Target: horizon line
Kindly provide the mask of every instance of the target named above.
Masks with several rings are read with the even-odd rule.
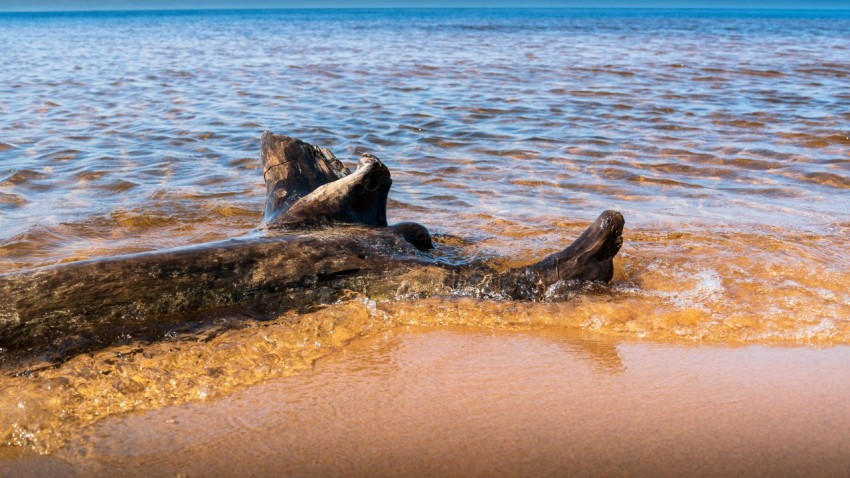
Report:
[[[815,12],[844,11],[850,10],[850,5],[843,7],[819,7],[775,6],[763,7],[753,6],[737,7],[721,6],[717,7],[707,6],[679,6],[675,7],[667,6],[603,6],[589,7],[585,6],[563,7],[548,7],[544,6],[534,7],[509,6],[500,7],[478,6],[463,6],[459,7],[443,6],[419,7],[395,6],[373,6],[351,7],[326,6],[254,7],[214,7],[134,8],[118,9],[102,8],[79,10],[70,9],[48,10],[29,10],[25,9],[13,10],[0,10],[0,14],[31,13],[121,13],[144,12],[193,12],[216,11],[220,12],[233,11],[276,11],[299,10],[683,10],[706,11],[787,11]]]

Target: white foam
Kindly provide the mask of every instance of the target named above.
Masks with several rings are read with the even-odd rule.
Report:
[[[683,280],[691,280],[696,279],[696,284],[690,289],[679,291],[670,292],[654,291],[654,295],[665,298],[678,307],[683,308],[695,308],[709,312],[707,304],[718,301],[723,297],[725,290],[720,276],[718,272],[712,269],[702,269],[693,274],[679,273]]]
[[[828,338],[837,334],[838,330],[833,321],[827,318],[823,318],[818,324],[808,327],[803,327],[795,334],[795,338],[799,340],[822,338]]]

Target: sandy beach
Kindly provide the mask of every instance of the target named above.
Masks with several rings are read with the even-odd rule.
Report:
[[[118,469],[126,476],[225,476],[755,476],[845,476],[850,470],[850,434],[848,430],[850,378],[845,371],[850,352],[847,346],[823,348],[745,346],[733,347],[625,341],[554,328],[531,331],[494,331],[473,328],[399,329],[355,342],[341,352],[318,361],[314,369],[295,376],[273,380],[218,399],[106,419],[77,436],[50,457],[18,452],[3,458],[2,476],[113,476]]]

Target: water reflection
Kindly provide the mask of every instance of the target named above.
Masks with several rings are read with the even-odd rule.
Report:
[[[614,374],[623,373],[626,369],[621,355],[616,342],[605,340],[581,339],[577,340],[573,339],[567,346],[578,353],[576,355],[586,356],[591,367],[596,372],[602,374]]]

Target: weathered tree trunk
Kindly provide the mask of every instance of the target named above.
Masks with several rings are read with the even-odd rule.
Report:
[[[267,196],[264,223],[266,229],[294,229],[312,226],[346,223],[383,227],[387,226],[386,211],[387,196],[392,183],[389,170],[372,154],[362,154],[357,170],[353,174],[338,161],[329,150],[312,146],[295,139],[266,132],[262,137],[261,156],[267,188]]]
[[[297,139],[264,132],[261,139],[261,159],[267,194],[263,222],[267,223],[275,219],[276,215],[292,206],[297,200],[313,191],[322,185],[332,182],[349,174],[347,168],[327,149],[309,145]]]
[[[193,312],[246,303],[274,303],[280,308],[335,301],[344,291],[357,291],[379,299],[402,294],[418,296],[459,292],[485,297],[531,300],[543,299],[553,286],[585,281],[611,281],[614,256],[621,246],[624,221],[619,213],[607,210],[569,247],[530,266],[498,273],[485,264],[448,265],[426,252],[433,245],[426,227],[408,222],[386,227],[386,198],[392,181],[388,169],[374,156],[364,155],[357,170],[351,173],[328,151],[288,137],[264,133],[261,153],[268,192],[262,234],[187,247],[56,265],[0,275],[0,347],[9,351],[60,350],[109,343],[121,337],[139,334],[154,337],[185,321],[204,319]]]

